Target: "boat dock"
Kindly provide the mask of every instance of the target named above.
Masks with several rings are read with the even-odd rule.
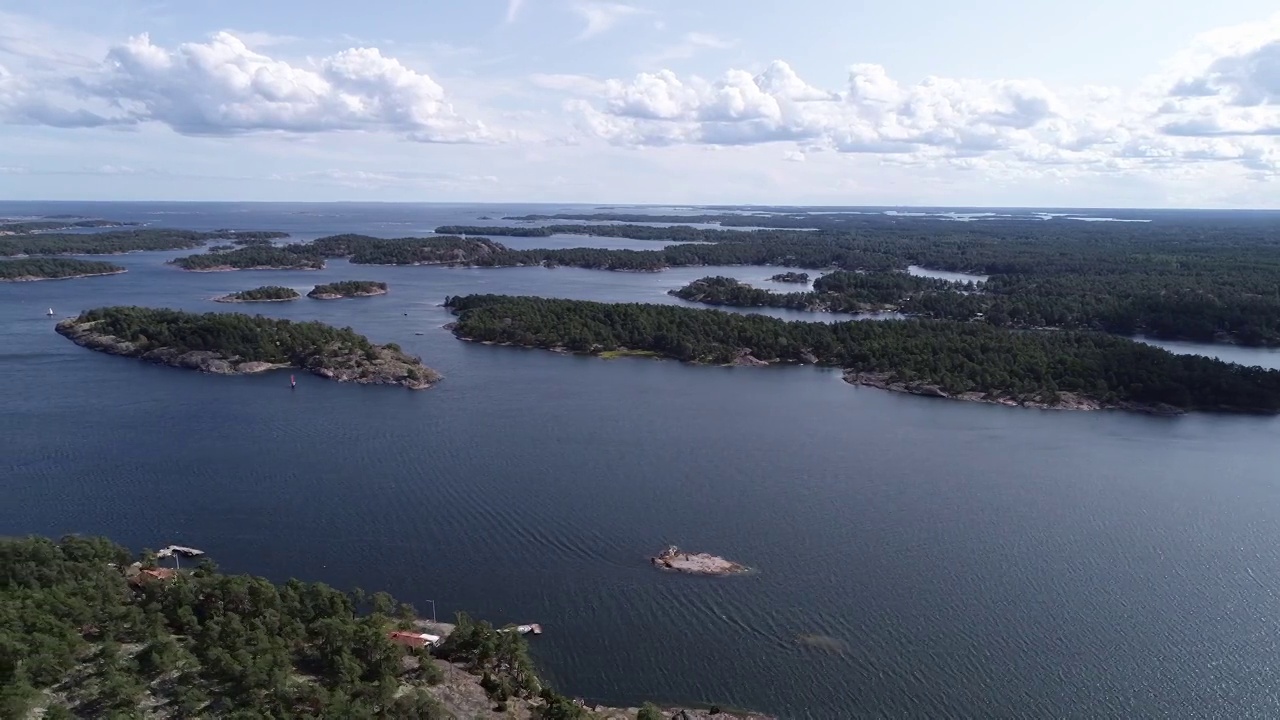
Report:
[[[205,551],[189,547],[175,545],[171,545],[160,550],[155,553],[157,558],[172,557],[176,555],[187,557],[196,557],[204,555]]]
[[[520,625],[510,626],[500,629],[501,632],[515,632],[522,635],[541,635],[543,631],[540,624],[533,623]]]

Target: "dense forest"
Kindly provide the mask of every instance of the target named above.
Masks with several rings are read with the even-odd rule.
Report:
[[[383,294],[387,292],[388,287],[386,283],[371,281],[340,281],[332,283],[316,285],[307,295],[312,298],[335,298],[358,297]]]
[[[975,291],[975,285],[908,275],[904,273],[864,273],[837,271],[815,279],[813,292],[779,293],[753,287],[723,276],[701,278],[668,293],[683,299],[707,304],[743,307],[779,307],[811,311],[844,312],[895,311],[923,296],[939,293],[960,296]],[[970,320],[971,316],[954,319]]]
[[[155,251],[194,248],[213,240],[248,237],[286,237],[287,233],[228,231],[203,232],[167,229],[134,229],[94,233],[41,233],[37,234],[0,236],[0,256],[29,255],[98,254],[113,254],[137,251]]]
[[[347,258],[354,264],[405,265],[474,264],[481,258],[505,252],[506,247],[485,238],[438,237],[385,239],[361,235],[348,234],[323,237],[311,242],[279,246],[252,245],[229,252],[207,253],[178,258],[170,262],[185,270],[242,269],[322,269],[327,258]]]
[[[64,258],[24,258],[13,260],[0,260],[0,281],[6,281],[30,279],[57,279],[120,273],[125,272],[125,268],[111,263]]]
[[[542,684],[529,660],[526,642],[519,635],[462,617],[434,658],[429,650],[407,648],[390,640],[390,631],[415,629],[416,611],[385,593],[341,592],[323,584],[292,580],[278,585],[259,577],[220,574],[207,560],[192,572],[154,571],[155,557],[145,553],[137,565],[128,550],[100,538],[67,537],[58,542],[37,538],[0,540],[0,718],[24,718],[34,710],[47,720],[79,717],[124,720],[147,717],[202,717],[371,720],[501,717],[519,702],[523,716],[553,720],[586,720],[588,712]]]
[[[784,321],[768,317],[659,305],[602,303],[522,297],[475,295],[445,299],[458,315],[453,332],[466,339],[594,353],[623,349],[649,351],[691,362],[733,363],[747,356],[765,362],[805,362],[836,366],[856,371],[887,373],[903,381],[932,383],[950,394],[974,392],[1021,401],[1054,402],[1060,393],[1072,393],[1104,403],[1165,404],[1184,409],[1266,412],[1280,411],[1280,372],[1236,366],[1197,356],[1179,356],[1154,347],[1100,333],[1070,332],[1015,332],[977,323],[930,321],[816,323]]]
[[[267,302],[293,300],[301,297],[299,293],[291,288],[279,286],[265,286],[252,289],[235,292],[217,299],[224,302]]]
[[[114,354],[141,358],[161,363],[216,372],[242,371],[239,366],[245,363],[264,363],[296,367],[327,378],[345,382],[400,385],[422,390],[441,378],[417,358],[405,354],[397,344],[376,345],[350,328],[337,328],[318,322],[297,322],[236,313],[191,313],[167,309],[117,306],[85,311],[77,318],[59,323],[56,331],[83,346]],[[219,371],[204,358],[186,358],[190,354],[213,354],[213,359],[232,364]]]
[[[522,251],[493,259],[500,264],[565,264],[606,269],[657,269],[688,265],[778,265],[875,273],[904,272],[910,265],[991,276],[978,294],[959,287],[903,299],[902,311],[924,317],[971,320],[1018,328],[1094,329],[1124,335],[1143,333],[1161,338],[1235,342],[1252,345],[1280,345],[1280,234],[1269,224],[1248,219],[1178,217],[1149,223],[1089,223],[1067,220],[990,220],[964,223],[937,219],[850,213],[844,214],[657,216],[633,215],[565,215],[553,219],[719,223],[727,227],[786,226],[761,230],[706,229],[613,224],[545,227],[546,231],[698,243],[651,251]],[[801,306],[815,304],[792,298]],[[471,233],[478,228],[454,227]]]
[[[314,253],[310,254],[294,249],[301,246],[290,245],[282,247],[266,246],[248,246],[225,252],[212,252],[176,258],[170,262],[180,268],[191,271],[205,271],[227,269],[245,270],[258,269],[304,269],[309,270],[320,269],[324,267],[323,259]]]

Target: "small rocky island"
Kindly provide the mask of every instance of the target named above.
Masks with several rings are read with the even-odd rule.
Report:
[[[13,260],[0,260],[0,282],[19,282],[69,279],[118,274],[126,272],[125,268],[111,263],[61,258],[26,258]]]
[[[216,302],[227,303],[275,302],[285,302],[299,299],[301,295],[293,289],[280,286],[264,286],[257,288],[235,292],[215,299]]]
[[[690,553],[682,551],[676,546],[672,545],[651,559],[651,564],[660,569],[689,574],[715,576],[725,576],[746,573],[750,569],[745,566],[727,559],[705,553]]]
[[[332,380],[365,384],[399,385],[414,390],[427,389],[440,379],[440,375],[393,344],[377,345],[349,329],[340,329],[317,322],[296,322],[235,313],[189,313],[175,310],[134,307],[108,307],[91,310],[56,324],[57,332],[83,347],[110,354],[133,357],[160,364],[218,374],[247,374],[292,367]]]
[[[360,297],[368,297],[386,294],[389,290],[386,283],[371,281],[343,281],[334,283],[317,285],[306,296],[310,298],[325,300]]]
[[[773,275],[768,280],[778,282],[791,283],[806,284],[810,281],[810,277],[808,273],[785,272]]]

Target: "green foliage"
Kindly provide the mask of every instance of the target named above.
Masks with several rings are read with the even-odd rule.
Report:
[[[266,232],[254,232],[248,233],[222,230],[211,232],[165,229],[135,229],[94,233],[44,233],[29,235],[0,236],[0,256],[76,254],[112,254],[135,251],[151,251],[180,249],[197,247],[211,240],[250,236],[261,237],[285,237],[286,233]]]
[[[14,260],[0,260],[0,280],[13,280],[23,278],[38,278],[53,279],[124,272],[124,268],[111,263],[61,258],[25,258]]]
[[[98,219],[82,220],[52,219],[18,222],[0,222],[0,234],[7,235],[14,234],[18,235],[39,232],[47,232],[56,230],[128,226],[138,225],[136,222],[121,222]]]
[[[990,220],[977,223],[853,213],[794,213],[765,216],[735,214],[672,216],[614,214],[534,216],[509,220],[592,220],[612,223],[518,228],[553,234],[586,234],[689,244],[648,251],[578,249],[508,251],[485,259],[480,265],[563,265],[616,270],[651,270],[690,265],[783,265],[876,273],[906,270],[909,265],[992,276],[979,293],[963,287],[926,289],[883,301],[901,304],[901,311],[923,317],[983,322],[1019,328],[1095,329],[1120,334],[1146,333],[1169,339],[1226,340],[1253,345],[1280,345],[1280,241],[1266,221],[1245,217],[1172,217],[1149,223],[1086,223],[1068,220]],[[839,299],[829,306],[803,293],[786,299],[737,298],[748,304],[837,310]],[[726,227],[771,226],[762,230],[701,229],[681,226],[626,225],[619,222],[714,223]],[[508,228],[449,227],[450,232],[513,234]]]
[[[769,279],[775,282],[799,283],[806,284],[810,281],[810,275],[807,273],[786,272],[773,275]]]
[[[975,290],[974,285],[913,276],[904,273],[888,272],[863,273],[836,271],[815,280],[813,292],[779,293],[751,287],[734,279],[721,276],[699,279],[668,293],[682,299],[709,304],[742,307],[779,307],[812,311],[855,312],[874,310],[895,310],[913,297],[938,292],[960,294]]]
[[[296,322],[235,313],[189,313],[175,310],[117,306],[86,311],[79,316],[76,323],[95,323],[94,331],[137,344],[139,354],[153,348],[171,348],[182,353],[193,351],[214,351],[225,357],[238,357],[245,361],[284,363],[308,369],[328,366],[355,353],[374,352],[376,347],[363,336],[348,328],[340,329],[317,322]]]
[[[387,292],[387,284],[382,282],[368,281],[341,281],[332,283],[317,285],[308,293],[308,297],[328,296],[353,297],[380,294]]]
[[[637,720],[664,720],[664,716],[660,709],[651,703],[645,703],[640,709],[637,716]]]
[[[437,650],[437,655],[443,659],[461,664],[474,674],[482,675],[482,685],[490,697],[500,701],[513,697],[529,698],[537,695],[542,689],[529,656],[527,643],[519,633],[512,631],[499,631],[486,622],[475,622],[465,614],[458,614],[455,630],[449,635]]]
[[[1065,332],[1015,332],[977,323],[929,321],[817,323],[789,322],[767,317],[660,305],[618,304],[508,296],[476,295],[445,299],[459,315],[453,332],[463,338],[545,348],[561,347],[580,352],[598,353],[620,349],[646,350],[688,361],[729,364],[745,353],[769,362],[815,362],[862,372],[883,372],[903,381],[934,384],[951,393],[976,392],[1023,400],[1054,399],[1059,392],[1073,392],[1105,402],[1163,403],[1187,409],[1275,412],[1280,409],[1280,372],[1232,365],[1204,357],[1176,355],[1147,345],[1099,333]]]
[[[319,269],[324,267],[324,260],[305,245],[288,245],[281,247],[266,245],[242,247],[228,252],[213,252],[177,258],[170,262],[185,270],[197,271],[227,268],[238,269]]]
[[[293,289],[279,286],[264,286],[256,288],[237,292],[225,296],[224,300],[246,302],[291,300],[301,297],[299,293]]]

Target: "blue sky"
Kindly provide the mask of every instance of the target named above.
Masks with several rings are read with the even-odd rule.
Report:
[[[8,0],[0,11],[0,198],[633,202],[1219,207],[1280,207],[1280,17],[1274,4],[1253,0],[1049,4],[994,0],[902,3],[724,0],[471,0],[467,2],[232,0]]]

